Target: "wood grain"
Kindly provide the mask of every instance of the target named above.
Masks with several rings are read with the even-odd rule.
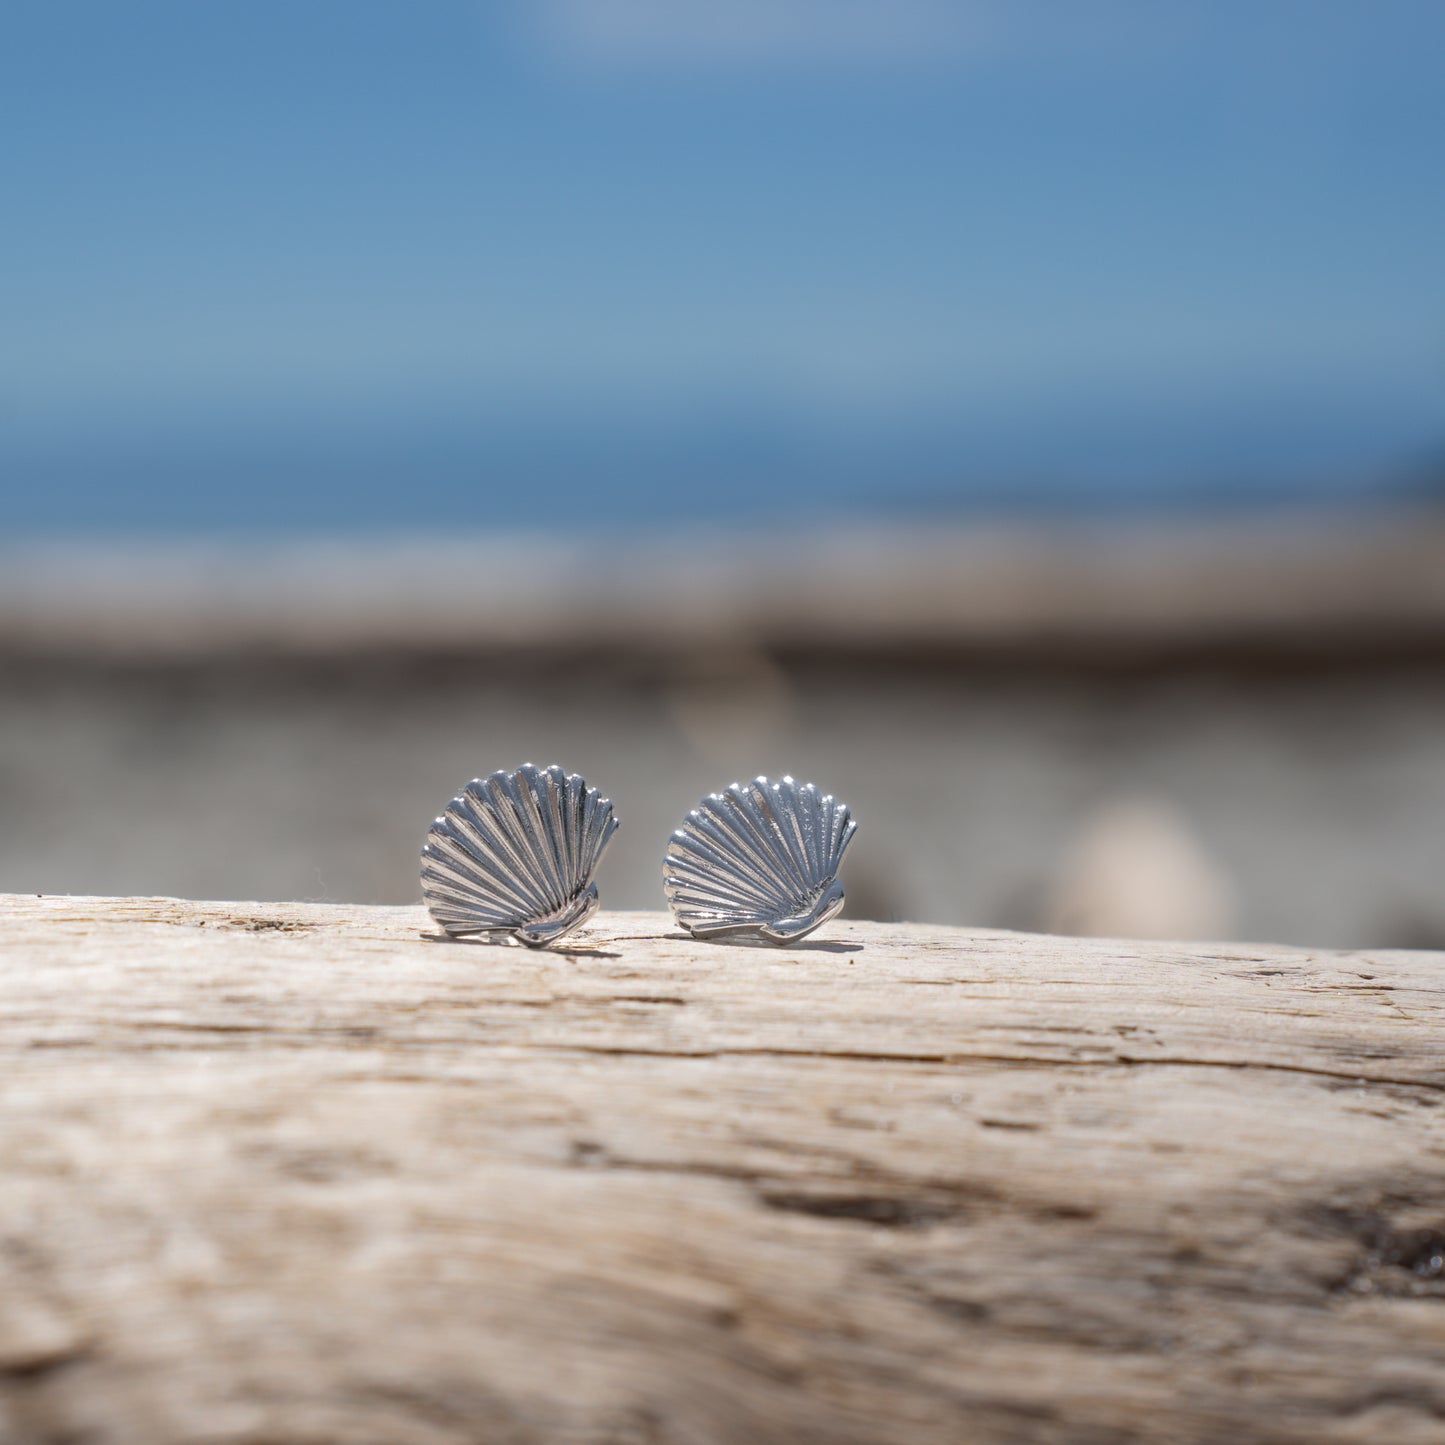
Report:
[[[783,951],[690,942],[662,914],[603,914],[569,954],[438,941],[422,910],[5,896],[0,909],[0,1432],[7,1445],[323,1445],[448,1445],[452,1442],[1408,1442],[1445,1440],[1445,955],[1090,941],[838,920],[823,937]]]

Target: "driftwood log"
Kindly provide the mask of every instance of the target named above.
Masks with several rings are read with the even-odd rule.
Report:
[[[0,1429],[4,1445],[437,1445],[466,1442],[1294,1442],[1445,1441],[1445,955],[1087,941],[838,920],[823,937],[783,951],[689,942],[661,914],[602,914],[569,953],[439,941],[421,909],[11,897],[0,900]]]

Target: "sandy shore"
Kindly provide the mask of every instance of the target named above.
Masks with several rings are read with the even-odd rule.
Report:
[[[1000,535],[829,539],[792,567],[778,551],[715,548],[702,568],[679,548],[631,561],[568,553],[567,567],[520,540],[456,544],[450,561],[412,546],[110,552],[30,549],[0,580],[0,890],[402,902],[415,898],[415,853],[427,821],[469,776],[530,759],[578,768],[617,800],[624,826],[600,877],[607,904],[659,907],[658,865],[669,830],[702,793],[760,771],[808,776],[849,800],[863,825],[845,875],[856,915],[1160,936],[1227,936],[1339,945],[1435,944],[1445,933],[1445,532],[1399,521],[1359,537],[1321,526],[1313,532],[1016,539],[1011,551]]]

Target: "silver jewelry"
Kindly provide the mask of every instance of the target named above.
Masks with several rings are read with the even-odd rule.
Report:
[[[526,764],[514,772],[500,771],[471,781],[432,824],[421,852],[421,890],[431,914],[448,934],[508,936],[533,948],[554,943],[583,924],[598,908],[598,890],[591,878],[618,824],[609,799],[557,765],[542,769]]]
[[[835,916],[844,904],[844,890],[836,875],[844,853],[857,828],[848,808],[810,783],[798,784],[791,776],[774,783],[761,776],[749,785],[736,784],[703,800],[671,837],[663,865],[664,891],[676,920],[696,937],[754,936],[780,945],[797,941]]]

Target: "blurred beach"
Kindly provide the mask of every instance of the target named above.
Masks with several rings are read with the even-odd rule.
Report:
[[[1038,0],[537,0],[258,0],[12,1],[0,16],[0,889],[403,902],[417,898],[416,851],[427,822],[472,775],[530,760],[578,769],[617,800],[624,828],[600,876],[606,904],[656,907],[666,835],[702,794],[758,772],[804,775],[848,800],[862,825],[846,874],[855,915],[1111,934],[1377,946],[1445,941],[1445,165],[1444,8],[1429,0],[1051,4]]]
[[[1425,511],[1389,517],[1245,519],[1211,525],[843,532],[809,538],[733,533],[581,546],[543,534],[399,543],[25,548],[0,571],[0,889],[400,903],[417,898],[417,848],[428,821],[471,776],[530,760],[578,769],[615,799],[624,825],[600,875],[607,905],[660,907],[660,860],[669,831],[704,793],[761,772],[810,778],[849,801],[862,825],[845,877],[856,916],[1153,937],[1233,937],[1341,946],[1440,946],[1445,928],[1445,516]]]

